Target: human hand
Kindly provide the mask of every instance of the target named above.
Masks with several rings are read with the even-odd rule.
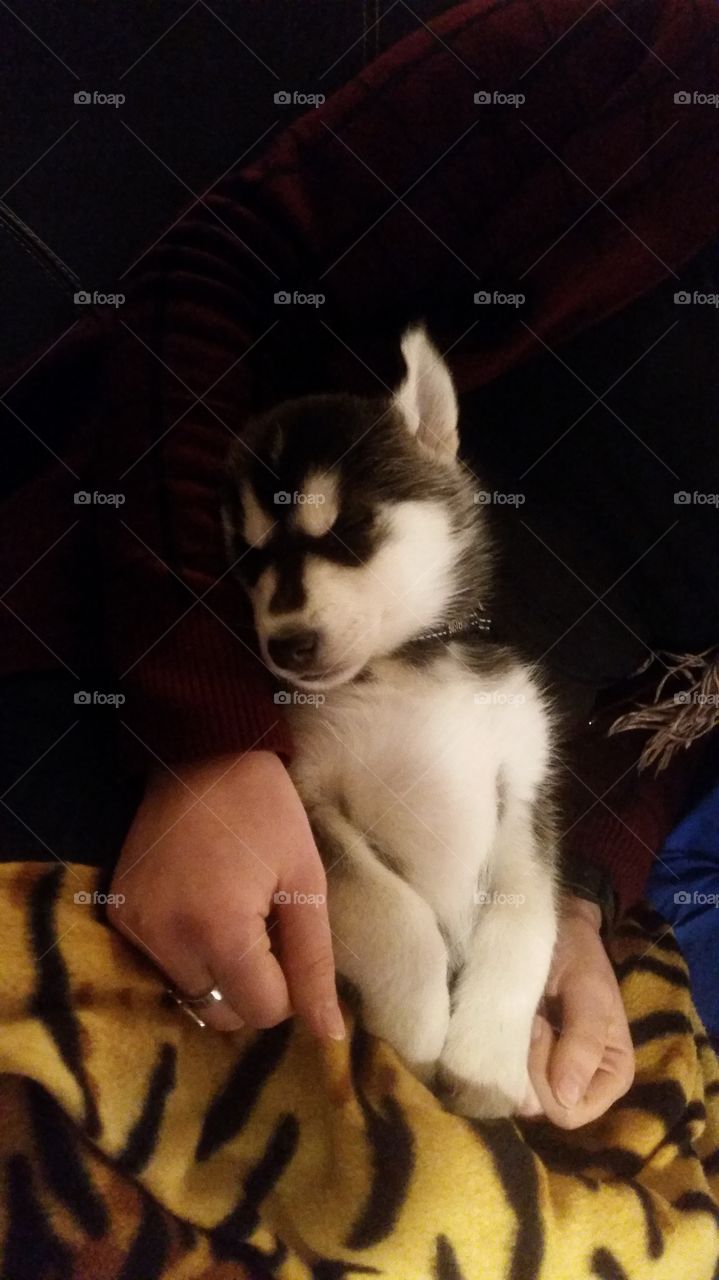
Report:
[[[529,1058],[530,1079],[536,1097],[524,1105],[523,1116],[543,1115],[562,1129],[575,1129],[602,1116],[618,1098],[626,1093],[634,1080],[635,1062],[633,1045],[619,987],[600,935],[601,913],[598,906],[568,894],[561,904],[558,938],[542,1009],[536,1016]]]
[[[325,875],[305,812],[295,787],[276,754],[255,750],[238,756],[228,756],[153,774],[129,832],[115,871],[112,888],[125,902],[108,908],[108,919],[130,941],[148,954],[182,992],[195,996],[217,986],[224,999],[201,1014],[204,1021],[220,1030],[272,1026],[294,1013],[300,1014],[315,1034],[340,1039],[345,1032],[336,994],[331,938],[327,915]]]

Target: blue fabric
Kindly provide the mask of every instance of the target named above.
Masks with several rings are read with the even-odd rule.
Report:
[[[715,1037],[719,1035],[719,782],[716,782],[701,798],[675,828],[660,851],[649,880],[647,896],[656,909],[673,925],[677,939],[689,966],[695,1003],[708,1031]]]

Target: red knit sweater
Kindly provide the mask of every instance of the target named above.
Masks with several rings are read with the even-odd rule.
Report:
[[[538,339],[556,348],[581,329],[625,307],[695,255],[719,230],[719,128],[711,105],[676,105],[677,88],[714,93],[719,85],[719,10],[712,0],[647,0],[630,32],[615,1],[588,9],[585,0],[517,0],[507,5],[471,0],[400,43],[329,101],[281,134],[252,166],[230,175],[149,251],[126,286],[129,300],[109,334],[80,330],[12,394],[28,418],[47,411],[46,393],[61,412],[57,388],[82,376],[83,365],[102,357],[106,391],[86,432],[76,434],[66,470],[57,464],[16,494],[2,519],[25,536],[11,555],[3,539],[3,576],[9,586],[59,537],[57,545],[7,597],[2,646],[4,670],[82,661],[85,639],[73,622],[78,595],[76,564],[91,538],[101,569],[104,644],[123,694],[130,741],[150,759],[166,762],[256,746],[288,754],[291,745],[252,644],[251,628],[237,587],[225,575],[217,502],[217,477],[229,444],[259,398],[283,387],[282,373],[300,336],[296,321],[274,303],[275,292],[296,288],[325,295],[321,320],[338,378],[375,392],[389,316],[431,311],[432,296],[468,299],[490,278],[518,280],[531,268],[532,332],[521,324],[491,342],[464,343],[448,358],[460,392],[475,390],[536,351]],[[649,861],[673,815],[670,791],[645,782],[631,789],[628,808],[618,820],[599,802],[572,836],[614,870],[628,900],[640,893]],[[528,110],[477,105],[473,95],[484,90],[525,93]],[[123,495],[119,508],[72,506],[77,488]],[[601,198],[611,188],[611,212]]]

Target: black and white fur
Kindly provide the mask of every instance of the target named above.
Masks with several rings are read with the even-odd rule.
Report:
[[[365,1026],[392,1044],[421,1079],[437,1084],[454,1110],[473,1116],[504,1116],[518,1110],[528,1091],[527,1061],[532,1021],[545,985],[555,942],[555,844],[550,799],[551,752],[548,708],[530,669],[509,650],[472,631],[430,639],[427,634],[461,621],[490,596],[492,558],[485,508],[474,500],[478,483],[458,461],[457,403],[449,371],[422,328],[412,328],[401,339],[407,374],[393,397],[374,400],[338,395],[297,398],[256,419],[229,459],[223,508],[229,551],[251,600],[262,658],[285,685],[324,696],[288,706],[297,751],[290,771],[308,812],[328,875],[328,904],[338,970],[360,991]]]

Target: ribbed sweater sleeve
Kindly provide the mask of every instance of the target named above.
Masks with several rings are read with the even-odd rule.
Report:
[[[227,448],[242,432],[256,397],[259,366],[282,366],[284,325],[297,321],[273,301],[276,292],[300,287],[323,292],[322,332],[352,333],[356,367],[372,364],[372,339],[398,309],[425,313],[440,296],[476,319],[473,292],[499,268],[510,279],[532,268],[532,330],[554,346],[652,288],[711,239],[719,222],[719,190],[707,175],[716,168],[719,138],[712,106],[675,107],[676,80],[715,91],[719,11],[710,0],[647,0],[636,39],[601,6],[589,12],[583,0],[547,0],[529,7],[499,6],[480,0],[453,9],[397,45],[325,104],[277,136],[257,163],[229,175],[182,218],[134,270],[103,368],[106,390],[96,429],[92,484],[124,497],[116,513],[93,509],[102,575],[107,642],[126,703],[127,742],[166,762],[255,745],[287,753],[289,742],[253,644],[239,590],[226,571],[218,508],[218,479]],[[538,349],[532,331],[520,324],[505,338],[450,356],[459,391],[476,389]],[[520,80],[528,111],[484,107],[474,99],[479,87],[518,91]],[[611,182],[613,217],[587,199],[587,188],[601,194]],[[568,180],[570,170],[582,170],[582,183]]]

